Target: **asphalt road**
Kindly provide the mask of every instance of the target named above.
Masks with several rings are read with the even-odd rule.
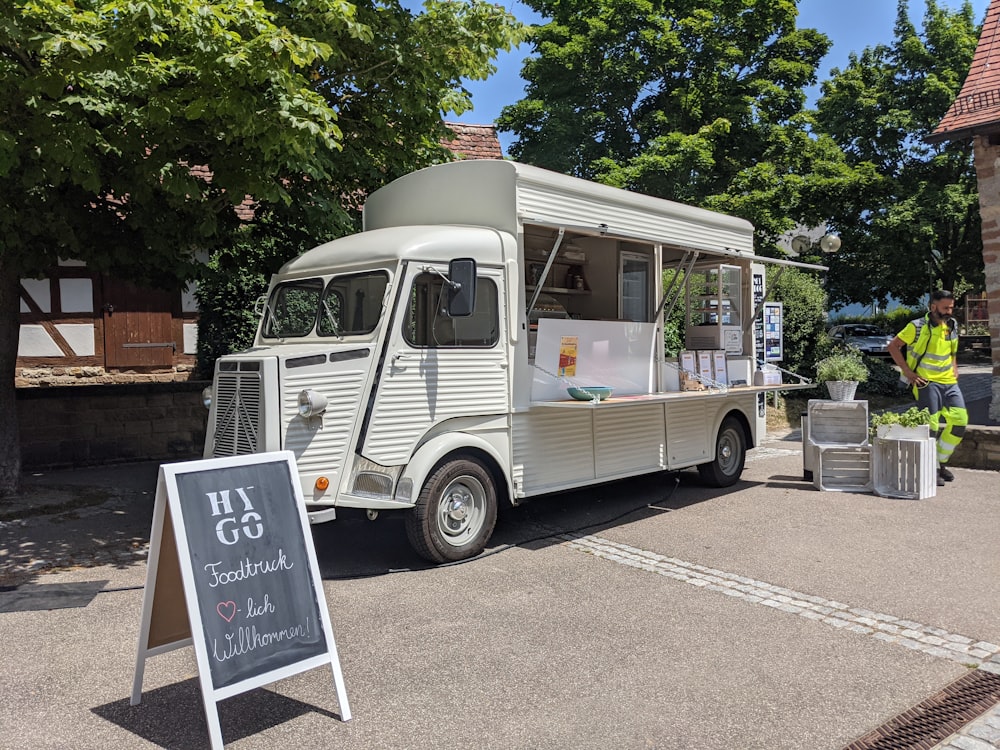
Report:
[[[219,708],[227,748],[484,748],[800,748],[837,750],[982,664],[1000,671],[1000,558],[995,539],[1000,520],[1000,473],[956,468],[956,481],[924,501],[889,500],[868,494],[820,492],[802,480],[800,445],[793,440],[756,450],[738,486],[722,492],[701,487],[694,472],[658,475],[534,501],[503,518],[487,554],[463,564],[431,568],[409,551],[400,517],[347,516],[313,530],[353,718],[342,723],[329,668],[317,669],[224,701]],[[0,708],[0,748],[206,748],[209,744],[192,648],[179,649],[147,661],[142,704],[130,706],[155,468],[138,466],[73,477],[37,477],[35,491],[62,478],[63,510],[0,523],[0,566],[10,583],[47,585],[91,581],[100,591],[84,607],[0,612],[5,680]]]

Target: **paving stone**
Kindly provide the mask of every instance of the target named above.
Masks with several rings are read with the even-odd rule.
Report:
[[[1000,729],[995,728],[983,723],[975,722],[969,730],[968,734],[990,743],[1000,743]]]
[[[950,634],[943,637],[947,640],[957,643],[968,645],[973,643],[973,639],[965,637],[960,635],[954,634]]]
[[[950,741],[951,746],[960,750],[995,750],[994,745],[975,738],[966,736],[959,736]]]

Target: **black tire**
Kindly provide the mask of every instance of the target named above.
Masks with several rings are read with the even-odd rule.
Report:
[[[425,559],[438,563],[455,561],[470,558],[482,552],[494,529],[497,517],[497,500],[495,484],[490,471],[478,460],[466,457],[447,460],[436,466],[425,482],[414,507],[406,516],[407,536],[414,550]]]
[[[712,462],[698,465],[697,469],[703,482],[714,487],[729,487],[739,480],[744,467],[746,455],[746,437],[742,425],[735,417],[729,416],[723,420],[716,438],[715,456]]]

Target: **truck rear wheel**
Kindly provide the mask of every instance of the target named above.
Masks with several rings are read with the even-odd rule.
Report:
[[[731,416],[724,419],[720,427],[716,440],[715,459],[709,463],[698,465],[698,471],[701,478],[705,483],[715,487],[729,487],[738,481],[744,468],[746,453],[746,443],[744,430],[737,419]]]
[[[475,458],[457,458],[440,463],[431,473],[406,519],[407,536],[415,551],[426,559],[438,563],[462,560],[479,554],[484,548],[493,531],[497,516],[497,497],[493,479],[488,469]]]

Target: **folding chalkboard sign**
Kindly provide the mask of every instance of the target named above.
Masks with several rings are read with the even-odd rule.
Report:
[[[159,472],[134,683],[131,704],[139,704],[146,657],[194,644],[212,748],[223,746],[217,701],[325,664],[331,665],[342,720],[347,721],[351,716],[292,452],[281,452],[162,465]]]

